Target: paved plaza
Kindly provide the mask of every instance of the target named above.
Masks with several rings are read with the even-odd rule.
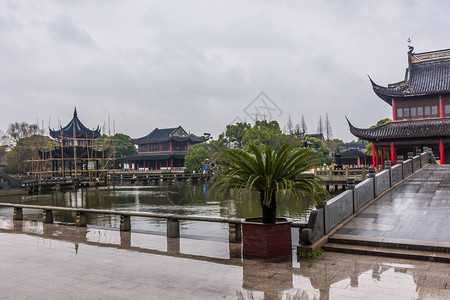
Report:
[[[0,222],[0,299],[378,299],[450,299],[450,265],[446,264],[325,252],[321,257],[297,261],[295,253],[292,260],[283,261],[243,260],[240,256],[240,245],[223,242],[192,239],[168,239],[164,236],[142,233],[130,233],[98,228],[78,228],[73,226],[44,224],[34,221],[14,221],[3,218]]]
[[[388,238],[405,240],[405,242],[414,243],[419,241],[450,248],[450,165],[429,165],[387,193],[359,214],[336,233],[343,235],[353,235]]]

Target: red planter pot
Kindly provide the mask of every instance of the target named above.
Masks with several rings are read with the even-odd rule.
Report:
[[[261,218],[257,218],[253,219],[247,219],[242,223],[243,243],[243,257],[270,258],[288,256],[292,256],[291,227],[292,221],[285,218],[277,218],[277,223],[265,224],[261,223]]]

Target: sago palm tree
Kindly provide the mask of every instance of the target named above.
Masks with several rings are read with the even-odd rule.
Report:
[[[276,223],[276,200],[278,191],[291,191],[296,197],[301,197],[305,194],[309,194],[317,201],[323,198],[327,193],[320,180],[312,174],[305,172],[319,165],[314,159],[314,152],[308,149],[302,148],[294,148],[286,144],[273,150],[267,145],[264,151],[260,151],[255,145],[249,145],[250,153],[237,149],[230,149],[224,150],[218,162],[220,170],[214,178],[212,188],[218,192],[223,193],[231,189],[235,189],[239,193],[252,190],[259,192],[263,214],[262,219],[263,223]]]

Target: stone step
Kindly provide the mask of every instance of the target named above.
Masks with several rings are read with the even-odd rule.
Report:
[[[381,248],[400,249],[407,250],[424,251],[433,252],[450,253],[450,243],[448,242],[425,241],[405,239],[401,239],[380,237],[361,236],[357,235],[341,234],[333,234],[328,240],[329,243],[339,244],[354,245]]]
[[[421,251],[404,249],[388,248],[383,248],[370,246],[354,245],[348,244],[326,243],[322,248],[326,251],[343,252],[341,253],[357,254],[388,257],[398,258],[419,260],[439,262],[450,263],[450,253],[435,252],[429,251]]]

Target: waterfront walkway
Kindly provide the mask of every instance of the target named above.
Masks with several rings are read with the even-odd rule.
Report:
[[[182,238],[169,240],[165,236],[88,227],[82,228],[71,226],[44,224],[34,221],[16,221],[0,218],[0,299],[378,299],[450,299],[450,265],[437,263],[326,252],[318,258],[297,261],[295,251],[292,261],[270,261],[241,259],[239,246],[224,242]]]

